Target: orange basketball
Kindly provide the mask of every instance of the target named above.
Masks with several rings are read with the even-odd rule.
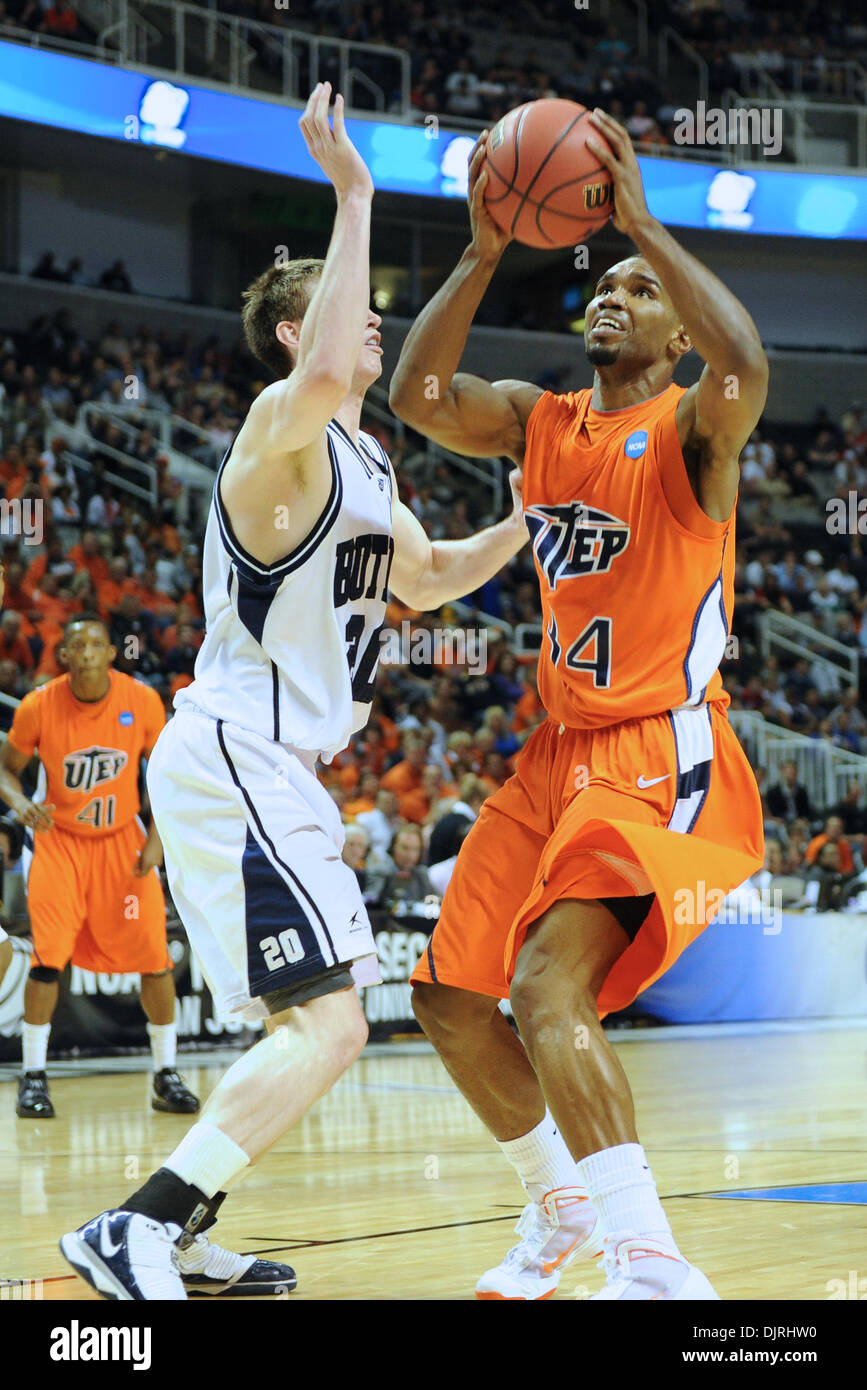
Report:
[[[588,108],[568,100],[557,98],[532,101],[512,110],[497,123],[488,136],[484,166],[489,171],[484,203],[498,225],[525,245],[546,249],[560,248],[585,241],[607,221],[613,210],[613,183],[609,173],[585,143],[588,133],[604,145],[606,139],[590,120]]]

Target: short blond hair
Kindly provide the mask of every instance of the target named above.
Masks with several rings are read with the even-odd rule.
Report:
[[[243,293],[242,322],[247,343],[252,353],[279,379],[285,378],[292,369],[292,362],[287,351],[277,339],[275,330],[280,321],[302,321],[312,294],[310,282],[321,275],[324,264],[322,259],[307,258],[294,260],[279,266],[272,266],[256,278]]]

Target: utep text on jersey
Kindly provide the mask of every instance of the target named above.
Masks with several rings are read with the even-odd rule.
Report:
[[[709,700],[728,700],[717,668],[726,648],[734,597],[734,513],[725,523],[714,522],[702,512],[689,484],[674,417],[684,389],[673,384],[650,401],[606,413],[590,408],[591,390],[561,395],[543,394],[528,419],[523,470],[524,508],[541,589],[544,635],[539,670],[540,695],[551,716],[573,727],[599,727]]]

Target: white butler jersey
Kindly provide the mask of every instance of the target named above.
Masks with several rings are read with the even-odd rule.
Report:
[[[203,577],[206,635],[195,664],[194,682],[176,694],[175,708],[191,706],[274,741],[329,758],[347,745],[353,733],[366,725],[373,696],[392,557],[392,485],[387,455],[373,437],[361,432],[358,449],[340,424],[332,420],[326,431],[333,480],[327,503],[309,535],[290,555],[270,566],[258,562],[237,541],[219,494],[219,479],[232,448],[227,451],[217,478],[205,536]]]

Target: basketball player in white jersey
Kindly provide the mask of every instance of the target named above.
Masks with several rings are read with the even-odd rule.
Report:
[[[190,1284],[190,1239],[198,1263],[192,1274],[214,1279],[240,1257],[210,1246],[203,1234],[226,1190],[332,1086],[365,1046],[367,1027],[354,985],[379,982],[374,938],[354,873],[341,860],[343,833],[337,808],[314,774],[314,762],[334,756],[368,720],[388,590],[416,609],[433,608],[478,588],[526,542],[517,470],[512,477],[514,509],[510,518],[467,540],[431,543],[411,512],[397,501],[391,464],[375,440],[358,429],[364,394],[380,374],[379,317],[369,309],[370,174],[344,131],[342,98],[336,98],[333,131],[328,120],[329,84],[319,84],[300,123],[309,150],[336,188],[337,212],[327,258],[268,270],[246,293],[245,328],[251,348],[282,378],[259,395],[219,471],[205,538],[204,571],[207,630],[192,684],[176,697],[176,715],[159,739],[149,764],[148,785],[175,902],[218,1005],[264,1022],[268,1035],[228,1069],[195,1124],[161,1168],[121,1208],[103,1213],[60,1242],[65,1257],[105,1298],[183,1299]],[[267,1292],[268,1276],[252,1271],[235,1282],[234,1292]]]

